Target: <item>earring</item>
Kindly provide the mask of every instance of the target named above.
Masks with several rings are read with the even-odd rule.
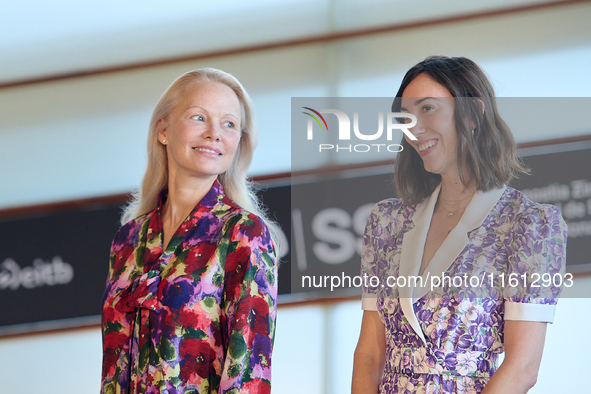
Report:
[[[165,145],[166,141],[164,138],[161,143],[164,145]]]
[[[471,131],[472,133],[472,135],[474,135],[475,129],[474,127]]]

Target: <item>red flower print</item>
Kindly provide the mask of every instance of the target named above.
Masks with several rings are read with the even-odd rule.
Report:
[[[130,257],[134,252],[134,248],[132,244],[127,244],[121,248],[122,249],[116,252],[117,253],[112,253],[112,267],[111,271],[115,274],[119,273],[119,272],[125,268]]]
[[[120,319],[121,319],[120,313],[118,312],[112,307],[108,304],[103,305],[102,316],[103,323],[108,323],[116,321]]]
[[[226,298],[230,299],[234,299],[239,296],[242,283],[244,278],[245,270],[248,268],[251,251],[249,247],[240,247],[233,252],[228,254],[226,258],[226,263],[225,270],[226,274],[225,281],[225,286]]]
[[[145,251],[144,258],[144,266],[151,266],[158,261],[162,254],[162,247],[158,246],[150,249],[146,249]]]
[[[116,365],[121,350],[129,338],[127,334],[119,332],[109,332],[104,337],[104,352],[103,369],[107,368],[110,366]],[[103,370],[104,375],[107,371]]]
[[[253,380],[246,383],[242,386],[242,390],[247,393],[267,394],[271,394],[271,389],[270,384],[264,381],[258,379],[254,380]]]
[[[256,333],[263,335],[269,335],[269,321],[268,317],[269,313],[269,305],[263,298],[259,297],[247,296],[240,302],[239,307],[235,314],[234,330],[243,330],[242,332],[250,346],[252,345],[252,341]]]
[[[263,224],[261,219],[257,216],[253,214],[249,214],[248,217],[252,222],[252,224],[248,230],[249,234],[254,237],[258,237],[263,236],[264,232],[265,232]]]
[[[199,244],[189,250],[185,259],[184,262],[186,266],[185,272],[191,275],[199,270],[204,271],[207,269],[207,266],[216,250],[217,244],[212,243],[200,242]],[[195,278],[196,280],[199,278]]]
[[[162,225],[162,221],[158,218],[152,218],[149,223],[149,230],[151,230],[151,234],[157,235],[161,232],[163,228]]]
[[[215,351],[207,341],[193,338],[187,338],[182,341],[180,345],[180,352],[181,364],[180,377],[184,382],[189,382],[191,377],[195,373],[202,378],[206,378],[210,376],[210,372],[216,359]]]
[[[103,316],[104,362],[101,393],[139,391],[149,393],[165,391],[172,393],[197,392],[230,392],[270,394],[271,360],[276,299],[276,283],[270,265],[274,254],[262,255],[272,247],[267,228],[259,218],[246,212],[224,196],[219,182],[215,181],[211,190],[195,207],[173,237],[170,249],[162,255],[162,195],[158,207],[123,226],[112,243],[109,276],[103,301]]]

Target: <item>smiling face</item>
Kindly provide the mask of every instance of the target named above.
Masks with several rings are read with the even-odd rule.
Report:
[[[408,112],[417,116],[417,125],[409,130],[417,137],[416,141],[411,140],[405,136],[406,141],[416,150],[422,159],[426,171],[444,176],[459,176],[457,152],[458,137],[454,115],[455,107],[454,99],[448,90],[442,85],[436,82],[426,74],[422,73],[410,82],[403,92],[401,100],[401,112]]]
[[[158,139],[166,145],[169,175],[173,177],[185,177],[198,178],[212,182],[220,174],[226,171],[231,165],[241,137],[241,106],[237,96],[231,88],[221,83],[207,81],[193,82],[185,88],[183,96],[166,120],[161,119],[158,123]]]

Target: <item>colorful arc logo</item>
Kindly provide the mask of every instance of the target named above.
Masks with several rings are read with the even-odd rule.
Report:
[[[322,119],[322,123],[323,122],[325,126],[327,131],[328,131],[328,128],[327,123],[323,116],[317,111],[311,108],[307,107],[301,107],[308,110],[312,112]],[[302,112],[305,114],[313,118],[319,125],[322,131],[323,128],[322,125],[317,117],[312,114],[308,112]]]

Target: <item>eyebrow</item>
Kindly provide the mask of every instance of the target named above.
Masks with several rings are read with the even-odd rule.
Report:
[[[202,110],[208,113],[210,112],[206,110],[208,109],[195,105],[193,105],[186,108],[185,112],[192,108],[197,108]],[[240,117],[232,113],[228,113],[223,115],[224,116],[230,116],[234,117],[239,120],[240,120]]]
[[[434,97],[426,97],[424,98],[418,99],[414,104],[415,107],[419,105],[423,102],[429,99],[433,99],[439,101],[440,101],[438,98]],[[403,110],[408,111],[408,109],[404,107],[402,107],[400,108],[401,112]]]

